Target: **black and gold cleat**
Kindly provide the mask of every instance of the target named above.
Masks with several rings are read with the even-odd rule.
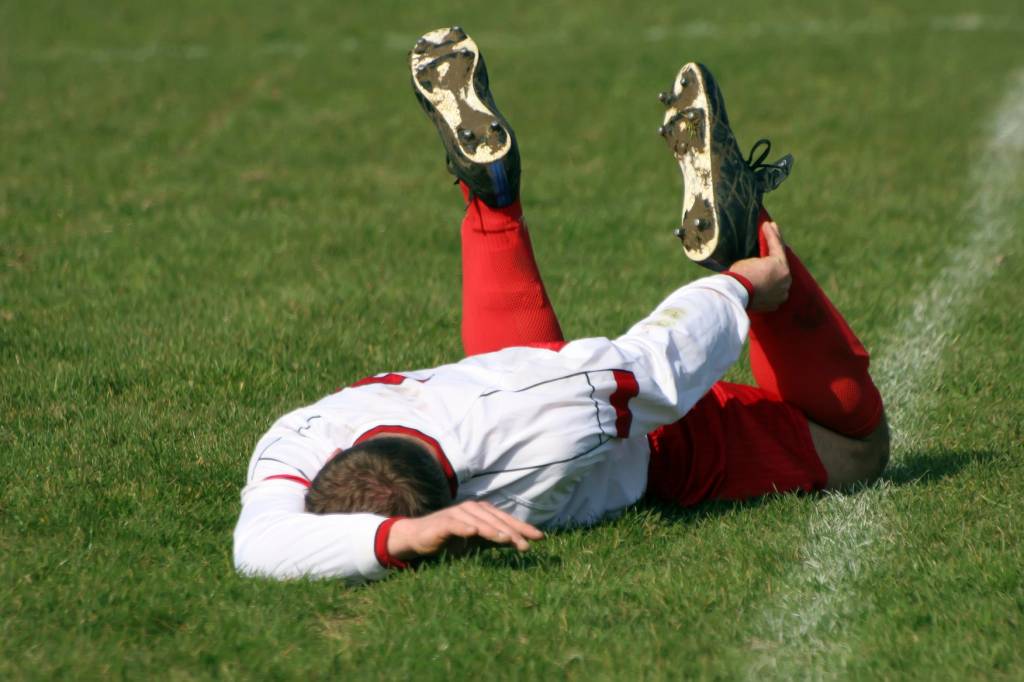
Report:
[[[699,264],[716,271],[727,270],[735,261],[758,255],[758,216],[763,195],[779,186],[791,172],[793,160],[790,154],[771,164],[764,163],[771,146],[768,140],[758,140],[747,159],[743,158],[729,124],[722,95],[709,70],[700,63],[688,63],[679,71],[670,91],[662,92],[658,97],[667,110],[658,133],[664,137],[680,166],[684,183],[682,224],[675,232],[682,242],[685,254]]]
[[[468,185],[473,194],[490,206],[499,207],[509,205],[518,198],[520,179],[520,158],[513,131],[494,103],[483,58],[475,42],[458,26],[433,30],[417,40],[409,56],[414,91],[422,107],[434,123],[446,149],[448,170]]]

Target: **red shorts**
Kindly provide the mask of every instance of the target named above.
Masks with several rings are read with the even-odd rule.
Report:
[[[680,420],[655,430],[648,435],[651,453],[647,492],[656,499],[689,507],[708,500],[742,500],[773,492],[810,491],[823,488],[827,481],[827,474],[814,448],[806,417],[795,407],[756,387],[719,382]]]

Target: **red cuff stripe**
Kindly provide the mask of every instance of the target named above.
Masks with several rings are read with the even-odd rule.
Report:
[[[748,301],[746,307],[749,308],[753,300],[754,294],[754,288],[749,279],[742,275],[731,271],[725,271],[720,274],[729,276],[737,281],[746,289],[748,296]]]
[[[639,393],[639,386],[634,374],[625,370],[613,370],[613,375],[616,382],[616,389],[610,397],[610,402],[616,413],[616,435],[620,438],[625,438],[629,436],[632,420],[632,414],[628,407],[628,401]]]
[[[355,440],[353,445],[357,445],[375,436],[391,433],[415,437],[428,443],[448,481],[451,497],[455,498],[458,486],[458,479],[450,462],[437,440],[416,429],[397,425],[381,425],[364,433]]]
[[[270,476],[263,479],[264,481],[277,479],[286,480],[298,483],[307,488],[311,488],[311,482],[307,479],[297,476],[284,474]]]
[[[375,535],[374,544],[374,550],[376,558],[382,567],[387,568],[404,569],[409,567],[408,563],[391,556],[387,549],[391,528],[396,522],[407,517],[398,516],[387,519],[379,525]]]

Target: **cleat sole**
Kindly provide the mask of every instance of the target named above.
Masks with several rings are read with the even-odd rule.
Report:
[[[418,41],[410,57],[413,86],[425,109],[429,106],[441,117],[465,157],[473,163],[488,164],[502,159],[511,150],[512,140],[505,126],[493,124],[504,119],[481,100],[475,88],[474,79],[480,57],[477,45],[459,26],[435,30],[426,34]]]

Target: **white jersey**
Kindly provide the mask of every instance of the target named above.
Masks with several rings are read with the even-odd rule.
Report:
[[[387,374],[370,378],[281,417],[258,443],[250,462],[235,539],[235,563],[240,572],[285,578],[302,576],[343,577],[357,582],[386,575],[386,551],[377,532],[387,518],[372,514],[313,514],[304,512],[305,493],[313,478],[333,454],[382,431],[413,433],[433,444],[455,500],[484,500],[531,524],[546,527],[593,523],[637,501],[645,491],[649,454],[646,432],[678,419],[693,406],[737,359],[747,334],[746,289],[732,277],[718,275],[700,279],[675,291],[651,314],[618,339],[592,338],[570,342],[558,351],[520,347],[479,355],[432,369]]]

